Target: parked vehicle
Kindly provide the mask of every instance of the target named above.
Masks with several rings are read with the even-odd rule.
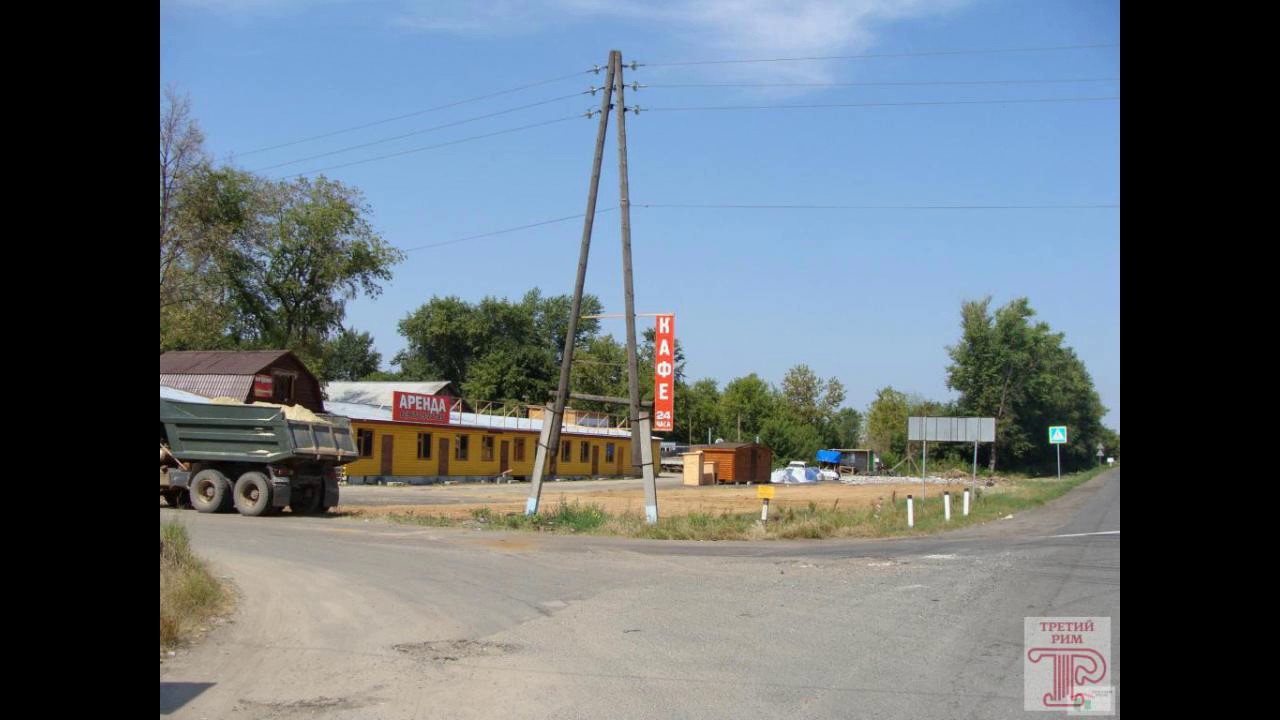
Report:
[[[272,514],[287,506],[299,515],[323,512],[339,503],[338,468],[357,459],[357,450],[351,435],[350,420],[336,416],[289,417],[290,408],[260,404],[223,404],[174,400],[160,398],[160,432],[161,454],[160,493],[172,507],[193,507],[201,512],[229,512],[233,509],[249,517]]]

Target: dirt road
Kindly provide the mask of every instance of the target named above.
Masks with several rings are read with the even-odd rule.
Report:
[[[1119,682],[1119,470],[1097,477],[1049,506],[1015,518],[936,537],[862,541],[684,543],[412,527],[350,518],[252,518],[161,510],[161,518],[182,517],[198,550],[238,583],[243,597],[233,623],[217,628],[203,644],[161,664],[161,716],[177,718],[701,718],[784,717],[983,718],[1024,717],[1022,675],[1024,616],[1107,616],[1112,618],[1112,673]]]

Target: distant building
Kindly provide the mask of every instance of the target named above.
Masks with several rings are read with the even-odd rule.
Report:
[[[543,408],[510,403],[461,400],[453,383],[446,381],[416,382],[329,382],[324,387],[329,412],[350,418],[360,459],[344,467],[349,482],[356,484],[395,481],[421,485],[449,481],[481,481],[504,475],[521,481],[531,476],[544,414]],[[612,426],[606,414],[566,409],[559,449],[548,458],[548,470],[554,477],[620,477],[634,474],[630,464],[631,432],[625,428]],[[448,398],[441,412],[431,418],[415,418],[396,406],[396,392]],[[655,454],[661,439],[654,438]]]
[[[715,462],[718,482],[727,483],[765,483],[769,482],[773,459],[772,449],[764,445],[755,443],[720,442],[710,445],[697,445],[689,447],[689,453],[703,453],[703,462]]]
[[[209,398],[227,397],[246,403],[257,401],[302,406],[316,413],[325,413],[320,384],[315,376],[292,352],[285,350],[263,350],[259,351],[170,351],[160,355],[160,384]]]

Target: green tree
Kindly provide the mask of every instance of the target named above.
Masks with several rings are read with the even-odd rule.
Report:
[[[705,438],[708,429],[717,425],[721,394],[714,379],[705,378],[686,386],[677,385],[675,399],[675,415],[673,437],[681,441],[687,441],[691,444],[699,443],[699,438]]]
[[[473,341],[474,309],[470,304],[455,296],[433,297],[398,323],[399,333],[406,339],[406,347],[395,355],[392,362],[400,368],[401,375],[407,379],[422,380],[451,380],[458,383],[466,382],[468,368],[476,355]]]
[[[823,431],[823,444],[829,448],[858,448],[861,441],[862,431],[862,414],[855,409],[845,407],[833,414],[829,422],[825,424]]]
[[[788,370],[783,379],[781,393],[781,400],[800,422],[819,428],[830,421],[845,398],[845,389],[838,379],[832,378],[825,382],[805,364],[799,364]]]
[[[381,283],[390,279],[392,267],[403,258],[403,253],[387,244],[372,228],[366,217],[370,212],[359,191],[322,177],[285,182],[253,181],[256,191],[248,221],[234,233],[233,242],[217,255],[217,269],[227,285],[227,298],[234,311],[231,334],[241,345],[289,348],[317,360],[324,339],[341,327],[347,301],[362,295],[375,298],[381,291]]]
[[[572,367],[570,388],[571,392],[607,396],[626,397],[628,393],[625,347],[611,336],[602,335],[587,338],[576,348]],[[613,414],[625,413],[624,409],[617,405],[587,401],[573,401],[572,405],[580,409],[595,410]],[[548,395],[555,391],[554,384]]]
[[[533,288],[526,293],[521,302],[533,319],[534,332],[540,343],[553,353],[553,359],[558,368],[562,360],[564,343],[568,327],[568,322],[572,307],[572,295],[544,296],[539,288]],[[575,335],[575,353],[587,340],[596,336],[601,325],[598,319],[580,317],[587,315],[597,315],[603,312],[603,304],[597,296],[585,292],[582,298],[580,315]]]
[[[367,332],[360,333],[344,327],[324,343],[322,354],[322,363],[319,369],[319,374],[322,380],[357,381],[379,372],[382,355],[375,350],[373,337]]]
[[[211,272],[214,252],[227,237],[224,224],[209,224],[201,211],[206,200],[206,179],[211,171],[208,157],[204,149],[204,136],[192,114],[189,98],[171,87],[164,90],[160,116],[160,243],[159,280],[160,351],[190,349],[217,349],[234,345],[225,332],[231,314],[222,300],[222,286],[216,274]]]
[[[784,409],[769,417],[764,423],[759,434],[763,443],[772,449],[775,466],[781,466],[790,461],[801,460],[808,462],[814,461],[817,450],[821,449],[822,441],[817,428],[811,424],[804,422],[789,410]]]
[[[467,379],[463,385],[464,393],[471,398],[491,400],[514,401],[530,404],[538,404],[546,402],[554,385],[556,370],[549,355],[544,348],[526,344],[500,343],[472,363],[467,372]]]
[[[866,419],[866,434],[868,447],[876,452],[887,465],[894,466],[905,457],[907,442],[907,420],[909,413],[908,399],[905,394],[890,387],[885,387],[877,391],[876,398],[869,407]]]
[[[961,341],[947,349],[953,362],[948,368],[948,387],[959,392],[958,410],[963,413],[997,418],[997,438],[989,451],[988,468],[994,472],[998,455],[1007,458],[1009,466],[1031,469],[1045,467],[1053,463],[1054,451],[1047,444],[1047,426],[1064,424],[1069,426],[1073,442],[1063,449],[1064,465],[1077,466],[1088,462],[1102,430],[1101,419],[1105,412],[1087,370],[1071,348],[1064,346],[1064,334],[1052,332],[1047,323],[1030,321],[1035,314],[1027,298],[1019,298],[991,313],[991,298],[963,303],[961,311]]]
[[[720,399],[718,416],[719,423],[714,429],[713,436],[723,437],[727,440],[737,440],[740,426],[742,442],[753,441],[756,435],[760,434],[769,418],[773,415],[778,404],[777,396],[772,387],[754,372],[746,376],[734,379],[726,385]]]

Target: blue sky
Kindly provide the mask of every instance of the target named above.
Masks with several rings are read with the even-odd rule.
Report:
[[[642,208],[643,204],[966,205],[1119,205],[1120,101],[659,112],[659,107],[879,103],[1117,97],[1120,47],[1009,53],[933,55],[817,61],[658,66],[685,61],[1057,47],[1119,43],[1119,3],[1084,0],[658,0],[522,0],[459,2],[304,0],[165,0],[160,9],[160,81],[189,94],[212,155],[251,170],[582,91],[602,77],[584,72],[618,48],[627,62],[654,63],[626,73],[626,81],[653,85],[626,95],[642,112],[627,118],[637,310],[674,312],[690,379],[713,377],[722,382],[753,371],[775,383],[797,362],[846,384],[849,405],[863,410],[883,385],[945,400],[946,346],[958,340],[960,302],[991,295],[998,305],[1023,295],[1086,362],[1115,428],[1120,424],[1120,212],[1119,208],[974,210]],[[325,172],[364,191],[378,232],[399,248],[423,246],[584,212],[596,123],[584,118]],[[381,296],[348,304],[348,325],[373,334],[386,364],[403,343],[395,324],[432,295],[518,297],[535,285],[552,294],[572,291],[582,220],[571,221],[411,252]],[[504,115],[262,172],[276,177],[574,115],[600,103],[586,94]],[[622,305],[618,215],[605,212],[596,221],[587,286],[615,313]],[[250,151],[581,71],[579,77],[265,152]],[[611,124],[599,203],[601,209],[617,205],[616,148]],[[1043,84],[865,84],[997,81],[1070,80]],[[708,83],[780,84],[786,87],[660,87]],[[606,330],[622,337],[622,322],[606,320]]]

